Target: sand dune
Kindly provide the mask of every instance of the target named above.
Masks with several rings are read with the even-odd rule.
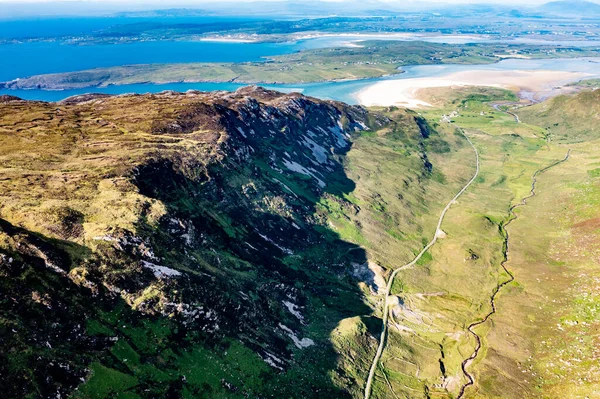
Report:
[[[557,71],[508,71],[475,70],[454,73],[434,78],[421,78],[380,81],[356,94],[360,104],[368,106],[387,106],[394,105],[415,108],[431,105],[419,98],[419,91],[426,88],[445,87],[485,86],[506,88],[521,92],[533,93],[535,97],[547,97],[553,94],[559,94],[560,90],[558,87],[570,82],[576,81],[591,75],[584,73],[580,73]]]

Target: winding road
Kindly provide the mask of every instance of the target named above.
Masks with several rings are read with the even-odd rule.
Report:
[[[443,210],[439,218],[435,234],[433,238],[411,262],[394,270],[389,279],[386,288],[384,300],[382,328],[378,349],[372,363],[365,387],[364,394],[364,399],[370,399],[372,384],[377,367],[385,346],[387,336],[387,332],[389,313],[389,298],[391,289],[395,278],[399,272],[407,268],[414,266],[419,260],[437,241],[441,234],[441,226],[448,211],[455,202],[472,184],[478,176],[480,171],[480,165],[479,154],[476,148],[472,142],[462,129],[457,128],[473,148],[476,158],[476,172],[469,182],[462,188],[446,206]]]
[[[499,112],[505,113],[513,117],[514,118],[516,123],[521,123],[521,121],[518,115],[514,113],[507,110],[508,111],[502,111],[504,110],[500,109],[500,106],[505,105],[509,105],[520,104],[518,103],[511,103],[507,104],[491,104],[494,109]],[[534,103],[533,101],[531,105],[535,104]]]
[[[501,266],[505,272],[509,275],[509,279],[499,284],[494,290],[490,300],[491,310],[482,320],[472,323],[468,326],[468,330],[474,337],[477,343],[474,351],[471,356],[464,360],[461,364],[462,371],[468,380],[465,384],[461,386],[457,399],[463,399],[467,387],[474,385],[475,380],[474,376],[467,371],[468,366],[477,358],[481,348],[481,337],[474,332],[473,329],[487,322],[492,315],[496,313],[496,305],[495,301],[500,289],[512,282],[515,278],[513,274],[509,271],[505,264],[508,262],[509,238],[507,228],[509,224],[518,218],[514,210],[519,207],[527,205],[527,200],[535,196],[535,189],[538,175],[557,165],[567,161],[570,155],[569,149],[564,159],[557,161],[546,167],[538,170],[533,174],[530,194],[522,199],[521,202],[510,207],[509,212],[510,216],[506,223],[501,224],[501,230],[504,236],[503,259]]]

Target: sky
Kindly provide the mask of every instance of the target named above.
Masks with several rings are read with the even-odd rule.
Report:
[[[201,7],[203,3],[213,3],[215,0],[198,0],[194,1],[176,0],[156,0],[154,1],[142,0],[48,0],[0,0],[0,3],[20,4],[35,3],[54,3],[58,4],[73,3],[92,3],[125,7],[129,5],[136,6],[152,4],[159,4],[165,7],[169,7],[181,5],[189,6],[194,5]],[[411,1],[401,0],[380,0],[381,2],[402,4],[411,3],[417,3],[424,2],[446,4],[458,3],[465,4],[494,4],[508,4],[506,3],[525,5],[533,5],[545,3],[552,0],[440,0],[415,0]],[[251,2],[256,0],[219,0],[219,2],[229,2],[233,3],[242,1],[245,2]],[[321,0],[321,1],[342,3],[347,2],[352,2],[357,0]],[[260,0],[263,1],[288,1],[286,0]]]
[[[332,3],[340,3],[341,8],[343,3],[347,3],[346,12],[353,3],[357,10],[367,7],[375,9],[382,7],[380,3],[388,3],[391,9],[403,10],[430,9],[434,7],[452,4],[490,4],[505,5],[519,9],[536,6],[554,0],[0,0],[0,19],[14,19],[34,17],[80,15],[107,15],[125,11],[141,11],[174,8],[205,8],[209,10],[219,10],[228,13],[236,8],[228,4],[249,3],[253,1],[287,2],[297,4],[301,4],[305,1],[313,3],[322,2],[330,5],[329,11]],[[600,0],[590,0],[598,3]]]

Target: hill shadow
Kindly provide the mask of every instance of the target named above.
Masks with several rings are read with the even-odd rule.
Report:
[[[124,393],[147,398],[216,397],[348,398],[348,390],[361,389],[357,376],[341,368],[331,335],[342,320],[372,313],[365,303],[351,264],[367,262],[365,250],[345,240],[326,223],[327,206],[337,206],[344,212],[358,210],[343,197],[355,190],[355,184],[346,174],[342,163],[351,146],[346,135],[361,127],[368,116],[364,110],[292,95],[271,106],[282,95],[258,91],[248,98],[241,92],[233,102],[186,104],[184,112],[167,117],[153,125],[156,134],[184,137],[198,145],[174,150],[163,144],[130,177],[142,195],[162,201],[168,213],[157,222],[150,217],[151,209],[143,209],[134,233],[113,228],[108,236],[94,239],[93,249],[70,241],[50,238],[0,220],[0,316],[0,378],[8,397],[36,396],[47,397],[65,396],[109,398]],[[68,214],[55,235],[82,234],[84,214]],[[155,272],[168,269],[170,276]]]
[[[229,153],[206,168],[185,154],[157,154],[136,172],[135,183],[143,195],[160,200],[167,206],[170,221],[154,232],[148,231],[153,248],[163,248],[157,254],[167,266],[190,271],[179,283],[182,301],[213,304],[219,313],[219,331],[202,337],[205,342],[240,340],[272,366],[271,372],[261,374],[262,388],[257,390],[243,381],[234,389],[274,397],[321,398],[327,395],[347,398],[348,392],[332,382],[332,377],[356,389],[357,381],[338,367],[338,356],[329,337],[342,319],[370,314],[371,310],[365,303],[356,278],[352,276],[352,263],[363,264],[368,260],[364,249],[343,239],[321,219],[323,198],[352,207],[343,197],[355,190],[355,183],[346,175],[342,162],[352,145],[337,146],[327,163],[284,169],[282,163],[301,165],[299,159],[320,149],[300,144],[300,136],[305,137],[308,126],[328,126],[325,118],[328,112],[341,113],[330,105],[312,104],[300,120],[285,120],[286,130],[278,125],[251,125],[254,135],[248,134],[249,128],[240,124],[246,110],[218,110],[227,117],[219,122],[227,127]],[[324,132],[313,139],[339,140],[335,135]],[[196,387],[196,394],[209,394],[201,387]],[[350,129],[354,127],[353,116],[348,116]],[[376,329],[377,323],[366,323]],[[275,137],[267,132],[279,132]]]

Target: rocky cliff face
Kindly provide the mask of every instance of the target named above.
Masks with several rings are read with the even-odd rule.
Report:
[[[13,97],[0,98],[0,282],[1,352],[0,372],[8,397],[56,397],[73,391],[81,397],[110,397],[112,392],[128,391],[137,397],[260,397],[345,395],[339,388],[354,382],[337,367],[328,334],[342,318],[368,313],[348,265],[365,261],[363,251],[339,238],[315,212],[315,203],[324,196],[339,198],[353,189],[353,182],[345,176],[343,164],[355,133],[384,126],[390,121],[359,107],[266,91],[259,88],[246,88],[234,93],[168,93],[140,96],[83,96],[55,104],[22,101]]]

